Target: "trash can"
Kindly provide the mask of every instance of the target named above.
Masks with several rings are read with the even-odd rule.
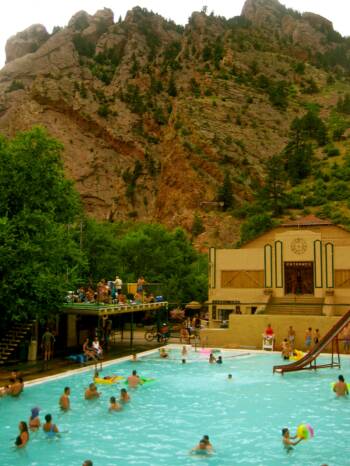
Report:
[[[28,360],[31,361],[36,361],[37,359],[37,340],[32,340],[29,345],[28,356]]]

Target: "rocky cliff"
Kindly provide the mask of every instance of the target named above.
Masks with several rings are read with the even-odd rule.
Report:
[[[235,205],[250,199],[252,185],[263,176],[262,164],[268,157],[281,151],[287,140],[290,123],[295,116],[303,114],[308,103],[321,103],[324,119],[329,116],[340,90],[330,84],[339,78],[344,84],[347,64],[340,61],[331,70],[326,59],[332,51],[348,45],[327,20],[311,13],[300,14],[284,7],[276,0],[247,0],[241,16],[228,20],[201,12],[194,12],[185,28],[138,7],[128,12],[124,20],[114,21],[112,10],[104,9],[91,16],[82,11],[73,16],[66,27],[47,33],[43,25],[35,25],[9,39],[6,46],[7,64],[0,72],[0,131],[8,136],[39,124],[64,143],[64,162],[68,176],[74,180],[87,212],[97,218],[113,220],[131,219],[162,222],[170,226],[180,225],[190,230],[195,217],[201,219],[205,231],[200,236],[200,244],[228,244],[237,239],[239,221],[216,204],[225,175],[231,178]],[[280,105],[271,94],[282,86],[286,89],[287,105]],[[317,92],[308,93],[311,82]]]

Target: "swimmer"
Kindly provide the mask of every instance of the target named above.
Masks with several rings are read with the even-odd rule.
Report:
[[[10,386],[8,385],[5,386],[0,388],[0,397],[2,397],[8,395],[9,393]]]
[[[182,359],[182,364],[186,364],[186,359]]]
[[[81,465],[84,466],[93,466],[93,462],[90,460],[85,460],[83,464]]]
[[[70,400],[69,395],[70,397],[70,387],[66,387],[64,388],[64,392],[61,396],[59,400],[59,405],[61,409],[61,410],[66,411],[70,409]]]
[[[125,403],[129,402],[130,401],[130,397],[126,389],[124,388],[123,387],[120,391],[120,402]]]
[[[110,396],[110,401],[109,412],[118,411],[120,411],[122,409],[121,405],[117,402],[115,397],[113,395],[111,398]]]
[[[202,440],[206,443],[208,450],[213,450],[213,447],[211,443],[210,444],[209,436],[207,435],[203,435],[203,436]]]
[[[90,383],[88,388],[86,389],[85,394],[85,399],[88,400],[95,399],[100,397],[100,393],[98,392],[96,387],[94,383]]]
[[[131,361],[132,362],[138,362],[137,355],[135,352],[132,356]]]
[[[282,343],[282,350],[281,355],[284,360],[289,360],[291,351],[290,345],[287,339],[288,338],[285,338]]]
[[[52,437],[59,433],[58,427],[52,422],[52,418],[51,414],[47,414],[45,417],[45,421],[46,421],[43,425],[43,431],[47,433],[49,437]]]
[[[210,353],[209,359],[209,363],[212,364],[216,362],[216,358],[214,357],[213,353]]]
[[[343,375],[339,375],[338,378],[338,382],[335,383],[333,387],[333,391],[336,393],[337,397],[340,397],[349,395],[349,392],[347,384],[345,382]]]
[[[132,375],[128,377],[127,381],[130,388],[135,388],[139,385],[143,383],[142,382],[140,378],[137,374],[137,372],[138,371],[134,370],[132,371]]]
[[[191,454],[203,454],[210,455],[212,452],[211,448],[207,445],[207,442],[203,439],[201,439],[198,445],[191,450],[190,453]]]
[[[18,379],[14,379],[12,378],[10,379],[11,385],[9,386],[8,393],[11,396],[16,397],[20,395],[22,393],[24,385],[23,383],[23,379],[20,377],[16,378]]]
[[[300,438],[295,442],[290,441],[293,440],[297,438],[297,436],[290,437],[290,433],[288,428],[283,428],[282,431],[282,442],[285,449],[288,453],[292,451],[293,449],[292,447],[296,445],[304,439],[302,438]]]
[[[187,356],[188,352],[186,346],[183,346],[182,349],[181,354],[183,357]]]
[[[168,358],[169,356],[170,355],[166,352],[165,348],[160,348],[159,353],[160,357],[163,358]]]
[[[20,421],[18,428],[19,428],[20,433],[16,439],[15,442],[15,446],[16,444],[17,448],[23,448],[28,443],[29,439],[29,435],[28,430],[27,423],[23,421]]]
[[[31,415],[29,419],[29,429],[32,431],[37,431],[41,425],[39,415],[40,408],[39,407],[35,407],[31,409]]]
[[[232,381],[233,379],[232,374],[228,374],[228,376],[227,380]]]
[[[217,364],[222,364],[223,363],[222,358],[222,356],[218,356],[218,359],[216,361]]]

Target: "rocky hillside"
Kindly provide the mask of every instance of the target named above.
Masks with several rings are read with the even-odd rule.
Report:
[[[269,157],[282,151],[288,140],[290,126],[295,117],[304,115],[308,107],[316,105],[330,132],[334,108],[340,98],[350,92],[350,41],[340,36],[329,21],[313,13],[300,14],[283,6],[276,0],[246,0],[241,16],[230,19],[208,15],[205,11],[193,13],[187,25],[183,27],[138,7],[128,12],[125,19],[114,20],[112,11],[104,9],[91,16],[82,11],[73,16],[65,28],[57,28],[49,35],[43,25],[34,25],[10,38],[6,46],[7,63],[0,73],[0,131],[9,136],[39,124],[64,143],[64,162],[68,176],[74,180],[87,212],[97,218],[111,220],[159,221],[170,226],[180,225],[189,230],[195,228],[199,244],[231,245],[238,238],[240,221],[228,207],[239,208],[244,201],[251,200],[255,185],[264,178],[264,163]],[[224,186],[232,186],[233,198],[228,205],[221,206],[216,201],[225,201]],[[338,144],[341,153],[346,152],[346,130]]]

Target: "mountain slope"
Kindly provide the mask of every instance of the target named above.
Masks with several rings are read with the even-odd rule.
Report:
[[[128,12],[124,20],[114,21],[112,11],[104,9],[91,16],[84,12],[75,14],[67,26],[49,35],[43,26],[35,25],[9,39],[6,49],[8,62],[0,72],[0,131],[9,136],[37,124],[42,125],[65,144],[64,159],[67,175],[75,181],[87,212],[100,219],[158,221],[170,226],[181,225],[191,231],[195,217],[200,218],[205,231],[199,236],[199,244],[231,245],[239,237],[239,220],[215,204],[226,175],[231,179],[235,206],[252,199],[255,184],[264,178],[264,163],[269,157],[282,151],[288,141],[289,129],[294,117],[304,115],[307,106],[319,104],[321,118],[328,122],[339,97],[350,91],[348,73],[350,69],[349,42],[334,31],[330,21],[310,13],[300,14],[284,7],[276,0],[247,0],[241,16],[228,20],[201,12],[193,13],[185,28],[138,7]],[[341,153],[345,152],[345,143],[340,142]]]

